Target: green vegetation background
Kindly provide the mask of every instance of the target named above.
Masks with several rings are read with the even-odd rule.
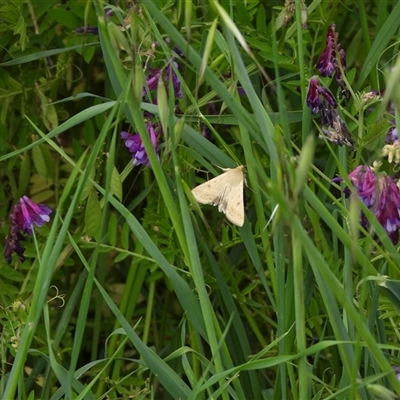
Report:
[[[361,92],[386,89],[395,94],[400,70],[387,88],[386,78],[396,61],[399,45],[400,3],[396,1],[314,1],[309,3],[272,1],[153,1],[106,3],[98,1],[25,0],[17,2],[6,0],[0,4],[0,213],[2,238],[7,235],[10,208],[23,194],[54,209],[49,225],[37,230],[35,239],[25,243],[27,261],[9,266],[0,260],[1,375],[0,394],[1,399],[115,399],[120,398],[211,399],[395,399],[400,389],[393,366],[399,364],[399,254],[375,219],[370,217],[379,241],[359,226],[357,207],[350,208],[330,179],[378,158],[388,123],[381,104],[374,114],[359,102]],[[305,104],[308,80],[316,73],[315,65],[325,46],[326,31],[333,22],[347,56],[347,81],[356,95],[339,107],[357,143],[355,153],[317,138],[319,125]],[[246,166],[246,221],[241,229],[227,222],[214,206],[199,207],[190,193],[194,186],[220,173],[218,166],[230,168]],[[174,45],[185,55],[178,59],[183,98],[174,98],[171,87],[159,84],[156,105],[142,98],[142,88],[150,67],[161,68],[172,55]],[[153,167],[133,167],[131,157],[119,136],[122,130],[139,132]],[[145,110],[156,115],[163,127],[158,160],[145,128]],[[76,33],[77,27],[98,27],[98,34]],[[284,27],[282,20],[292,6],[293,16]],[[336,94],[335,82],[325,78],[324,82]],[[106,18],[106,6],[114,13]]]

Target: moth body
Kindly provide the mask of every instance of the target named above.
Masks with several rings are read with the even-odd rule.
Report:
[[[239,166],[234,169],[226,169],[226,172],[198,186],[191,191],[196,201],[202,204],[210,204],[218,207],[218,211],[224,213],[229,221],[238,226],[243,226],[244,222],[244,206],[243,193],[245,177],[243,172],[244,166]]]

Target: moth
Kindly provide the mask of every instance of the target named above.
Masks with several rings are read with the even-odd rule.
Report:
[[[196,187],[191,192],[198,203],[202,204],[218,205],[218,211],[224,213],[230,222],[240,227],[244,225],[244,199],[243,194],[245,178],[243,171],[244,167],[239,165],[237,168],[232,169],[228,168],[223,170],[226,172]]]

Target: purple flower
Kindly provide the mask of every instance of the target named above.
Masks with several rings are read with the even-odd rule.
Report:
[[[361,165],[355,169],[348,175],[350,180],[355,187],[360,198],[368,208],[372,208],[375,202],[376,198],[376,187],[377,179],[375,174],[370,167]],[[347,191],[344,193],[348,196],[350,195],[350,191],[347,187]]]
[[[321,113],[321,119],[323,125],[332,126],[333,120],[334,118],[333,113],[336,111],[337,103],[335,99],[328,89],[319,84],[318,77],[314,77],[310,79],[306,100],[307,105],[311,110],[312,114]]]
[[[380,223],[387,233],[393,244],[397,244],[399,239],[400,219],[400,195],[399,190],[391,177],[383,174],[377,175],[369,166],[359,166],[349,174],[349,178],[356,190],[357,194],[363,203],[373,212]],[[362,216],[362,224],[365,228],[369,229],[369,224],[365,216]],[[344,191],[347,198],[351,193],[347,187]],[[335,181],[340,181],[343,179],[339,177],[332,180]]]
[[[335,47],[335,40],[337,37],[337,33],[335,33],[335,24],[333,24],[328,31],[326,41],[326,46],[316,66],[316,67],[320,72],[323,77],[327,76],[331,77],[336,68],[336,55],[334,45]]]
[[[311,108],[312,114],[320,113],[321,117],[321,123],[329,129],[322,128],[322,131],[325,137],[332,142],[340,146],[344,144],[354,150],[353,141],[350,132],[349,132],[345,123],[340,117],[337,110],[337,102],[334,97],[328,89],[319,84],[318,77],[314,77],[310,79],[306,100],[307,106]]]
[[[322,125],[329,126],[333,127],[334,116],[334,114],[333,116],[335,110],[331,108],[321,108],[320,112],[321,116],[321,121]]]
[[[317,87],[319,95],[320,94],[325,99],[329,106],[335,108],[337,107],[337,103],[334,97],[330,92],[329,90],[322,86],[318,85]]]
[[[349,99],[350,94],[348,90],[346,89],[344,80],[342,74],[346,72],[346,57],[344,49],[341,49],[341,45],[338,42],[338,34],[335,30],[336,26],[332,24],[328,31],[326,41],[326,46],[316,66],[316,67],[320,72],[323,77],[327,76],[332,77],[333,73],[335,73],[335,78],[341,88],[340,97],[344,96]]]
[[[23,231],[31,235],[34,222],[38,227],[43,226],[44,222],[49,222],[50,218],[49,215],[53,212],[47,205],[43,204],[36,204],[26,196],[24,196],[19,200],[20,204],[23,218],[24,228],[20,227]]]
[[[207,139],[211,141],[213,137],[210,129],[206,123],[202,123],[201,126],[201,134]],[[219,112],[214,102],[210,102],[207,106],[208,110],[208,115],[217,115],[220,113]]]
[[[315,77],[310,79],[307,95],[306,100],[307,106],[312,109],[311,110],[312,114],[316,114],[319,112],[322,105],[322,101],[319,94],[318,87],[318,78]]]
[[[237,86],[236,89],[239,96],[246,96],[246,92],[242,86]],[[230,79],[232,78],[232,74],[230,71],[229,73],[223,74],[222,75],[223,79],[226,80]],[[240,82],[239,83],[240,85]]]
[[[161,76],[163,76],[163,79],[166,84],[168,91],[168,83],[171,78],[173,86],[174,92],[176,97],[180,98],[182,97],[182,93],[180,89],[180,81],[175,71],[171,66],[171,61],[177,70],[179,66],[174,58],[173,58],[167,62],[165,69],[156,69],[150,68],[149,73],[146,79],[146,84],[143,88],[142,93],[142,97],[146,96],[147,92],[147,87],[149,91],[155,90],[157,88],[158,82]]]
[[[130,134],[124,131],[121,134],[121,138],[125,141],[125,145],[132,154],[133,162],[134,165],[141,165],[143,164],[149,166],[150,162],[139,134]],[[150,120],[146,125],[152,144],[158,156],[159,152],[157,142],[157,135],[154,126]]]
[[[393,180],[387,176],[383,176],[379,181],[381,194],[378,198],[376,214],[376,218],[381,224],[394,244],[397,244],[399,238],[400,218],[400,194],[398,188]]]
[[[349,100],[350,94],[350,93],[345,84],[342,73],[341,72],[338,63],[336,63],[335,76],[335,78],[341,89],[340,93],[339,94],[339,98],[345,97]],[[345,52],[342,48],[339,51],[339,57],[343,72],[346,72],[346,61]],[[340,44],[339,43],[338,48],[338,50],[340,48]]]
[[[320,71],[321,75],[325,77],[327,76],[331,77],[335,71],[336,75],[340,74],[339,61],[344,72],[346,71],[346,66],[345,53],[338,42],[338,33],[335,31],[336,25],[332,24],[327,33],[326,46],[317,64],[316,68]]]
[[[4,250],[4,257],[7,263],[10,264],[12,259],[11,257],[13,252],[17,254],[22,263],[25,259],[24,252],[25,248],[21,243],[21,241],[25,240],[25,237],[18,231],[18,227],[15,225],[10,225],[9,233],[5,239],[4,244],[5,249]]]
[[[319,81],[317,77],[314,77],[310,79],[306,100],[307,105],[311,110],[312,114],[315,114],[321,111],[321,114],[328,112],[333,108],[337,108],[337,103],[333,95],[329,91],[329,90],[319,84]]]
[[[24,252],[24,247],[20,242],[25,239],[23,233],[32,235],[34,224],[39,227],[43,226],[44,222],[48,222],[50,219],[49,215],[53,212],[46,204],[37,204],[31,200],[27,196],[23,196],[14,206],[10,216],[11,222],[9,232],[5,240],[4,245],[5,245],[4,256],[7,263],[11,263],[11,255],[13,251],[18,255],[21,261],[25,261]]]
[[[156,89],[158,84],[159,79],[161,75],[162,71],[161,69],[156,69],[150,68],[150,72],[148,77],[146,79],[146,84],[143,88],[142,93],[143,98],[147,94],[146,85],[148,89],[150,91],[151,91]]]
[[[385,138],[385,143],[393,144],[395,141],[399,139],[397,129],[395,125],[395,120],[392,121],[393,126],[390,127],[387,134]]]
[[[83,27],[76,28],[75,31],[77,33],[82,33],[93,34],[97,35],[98,33],[98,29],[97,27],[87,26],[81,26]]]
[[[104,9],[106,18],[107,20],[113,16],[114,14],[114,13],[112,9],[113,8],[107,7],[105,7]]]
[[[180,81],[175,71],[171,66],[171,61],[167,64],[165,77],[164,80],[166,84],[171,78],[173,85],[174,93],[176,97],[180,98],[182,97],[182,93],[180,87]],[[176,69],[178,69],[178,65],[174,58],[173,57],[172,61]]]

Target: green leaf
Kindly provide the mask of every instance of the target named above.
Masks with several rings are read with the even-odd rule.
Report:
[[[85,216],[85,223],[86,231],[87,235],[91,237],[98,238],[99,231],[101,223],[101,209],[99,201],[95,192],[93,190],[89,195],[86,207]]]
[[[161,75],[159,81],[158,79],[157,96],[157,102],[159,109],[159,114],[160,120],[163,130],[163,132],[167,132],[168,126],[169,112],[167,94],[164,82],[162,77]]]
[[[91,119],[87,119],[84,124],[83,135],[85,143],[85,144],[90,145],[92,145],[95,140],[95,131],[93,122]]]
[[[400,313],[400,281],[396,280],[391,280],[387,279],[380,283],[379,286],[381,291],[397,309]]]
[[[30,157],[26,156],[25,156],[22,161],[21,163],[19,176],[18,183],[18,189],[19,197],[21,197],[26,191],[28,187],[30,177],[31,173],[31,162]]]
[[[36,146],[32,148],[32,155],[33,161],[35,168],[39,175],[45,178],[48,176],[46,162],[45,163],[45,158],[42,151],[42,146]]]
[[[27,399],[28,400],[35,400],[35,392],[32,390],[29,395]]]
[[[122,252],[120,253],[115,257],[114,262],[117,263],[118,263],[127,258],[130,254],[126,252]]]
[[[371,151],[377,150],[379,143],[381,148],[382,148],[386,134],[390,125],[389,121],[385,120],[384,118],[373,123],[368,125],[367,132],[366,136],[362,138],[362,145]]]
[[[0,290],[3,296],[15,296],[17,295],[19,290],[14,286],[9,284],[6,284],[1,278],[0,280]],[[0,272],[2,267],[0,265]]]
[[[88,197],[92,190],[93,185],[92,185],[90,181],[88,180],[85,184],[84,188],[82,191],[79,201],[82,202]],[[90,174],[90,178],[93,179],[94,179],[95,173],[95,169],[93,168]]]
[[[72,146],[73,152],[75,159],[79,159],[82,155],[84,153],[84,149],[82,145],[79,141],[74,138],[72,140]]]
[[[130,229],[128,224],[126,223],[124,223],[121,233],[121,244],[124,249],[127,250],[129,249],[129,239]]]
[[[376,36],[366,59],[364,63],[361,71],[359,75],[355,90],[360,90],[362,85],[367,77],[370,73],[372,69],[376,67],[382,54],[382,53],[387,46],[391,39],[398,29],[400,22],[400,4],[398,1],[397,4],[393,7],[392,11],[377,35]]]
[[[75,46],[64,48],[59,48],[31,54],[2,63],[0,63],[1,66],[7,66],[18,65],[31,62],[37,60],[48,57],[63,53],[66,53],[72,50],[77,50],[82,49],[83,44],[82,43]],[[91,43],[84,46],[89,46],[98,47],[100,42]]]
[[[39,147],[41,147],[41,151],[45,162],[48,175],[47,177],[48,177],[54,180],[55,176],[55,171],[54,158],[50,151],[49,147],[45,145],[43,145]]]
[[[12,96],[9,96],[3,99],[2,99],[0,119],[0,123],[4,125],[7,119],[9,110],[9,107],[11,103],[13,98]]]
[[[24,280],[24,274],[23,276],[20,272],[6,264],[2,264],[0,267],[0,275],[1,275],[8,279],[12,281],[21,282]]]
[[[29,42],[29,39],[26,34],[26,25],[23,17],[21,15],[14,29],[14,33],[20,35],[20,38],[21,50],[24,51],[26,47],[26,43]]]
[[[10,24],[16,24],[19,17],[18,8],[13,5],[9,4],[11,5],[4,5],[0,8],[0,12],[2,16],[3,21]]]
[[[89,64],[93,58],[94,57],[96,48],[88,46],[88,44],[97,42],[97,38],[93,36],[87,36],[84,44],[83,59],[84,57],[85,62]]]
[[[60,24],[65,27],[70,28],[68,29],[74,30],[81,25],[82,25],[82,20],[77,17],[73,12],[60,8],[53,8],[48,11],[48,14],[51,20]]]
[[[49,132],[56,128],[58,125],[58,118],[56,109],[54,105],[50,104],[48,104],[50,100],[47,100],[47,106],[44,102],[42,105],[42,112],[41,117],[43,122],[45,126],[48,130]]]
[[[111,194],[115,195],[115,196],[118,200],[122,202],[123,192],[122,183],[120,175],[118,171],[114,166],[112,171],[111,184]]]
[[[63,204],[67,199],[73,187],[75,186],[77,177],[78,177],[78,173],[86,156],[85,152],[78,161],[73,170],[69,173],[69,177],[65,185],[64,190],[61,197],[60,196],[59,204]]]
[[[115,213],[113,212],[112,212],[109,219],[108,224],[108,240],[111,246],[115,246],[117,241],[117,218]]]
[[[265,35],[267,32],[267,24],[265,23],[266,19],[266,15],[265,6],[261,3],[260,2],[258,9],[258,11],[256,17],[256,23],[257,29],[261,34]]]

